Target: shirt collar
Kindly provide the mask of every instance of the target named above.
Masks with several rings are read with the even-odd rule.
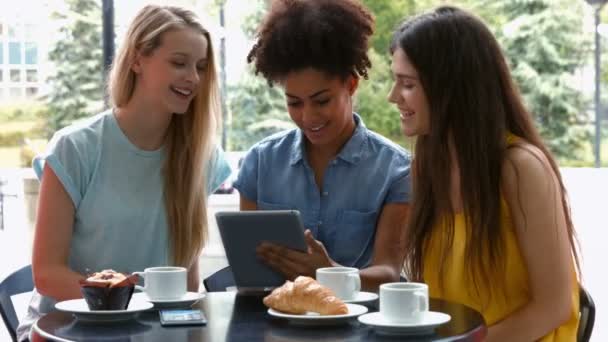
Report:
[[[338,154],[336,158],[351,164],[357,164],[362,158],[367,150],[367,130],[359,114],[353,113],[353,117],[355,121],[355,129],[352,135]],[[291,149],[290,165],[294,165],[303,160],[304,154],[304,138],[302,130],[298,129],[297,130]]]

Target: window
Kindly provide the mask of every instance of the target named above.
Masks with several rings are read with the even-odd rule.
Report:
[[[8,25],[8,36],[13,39],[17,38],[17,30],[15,25]]]
[[[34,65],[38,63],[38,55],[37,44],[32,42],[28,42],[26,43],[25,44],[25,64],[32,65]]]
[[[4,89],[0,88],[0,100],[3,100],[4,96]]]
[[[4,24],[2,23],[0,23],[0,37],[3,36],[4,32]]]
[[[35,39],[37,33],[36,30],[36,26],[32,24],[25,24],[24,29],[24,39],[28,40],[32,40]]]
[[[21,80],[21,70],[16,69],[12,69],[11,71],[10,69],[10,81],[13,82],[20,82]]]
[[[0,65],[4,63],[3,56],[4,58],[4,50],[3,52],[4,43],[2,42],[0,42]]]
[[[9,94],[10,98],[21,98],[22,94],[22,88],[10,88],[9,90]]]
[[[30,87],[26,88],[26,97],[31,98],[36,96],[38,92],[38,88],[34,87]]]
[[[38,71],[34,69],[35,70],[29,69],[31,70],[26,70],[26,81],[29,82],[37,82],[38,80]]]
[[[19,42],[9,42],[9,64],[17,65],[22,63],[21,58],[21,43]]]
[[[0,83],[3,82],[3,71],[4,70],[0,69]]]

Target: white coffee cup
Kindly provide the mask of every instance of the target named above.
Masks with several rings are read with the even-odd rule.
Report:
[[[144,278],[144,287],[140,286],[136,286],[136,288],[146,293],[149,298],[153,300],[169,300],[182,298],[187,292],[187,269],[182,267],[162,266],[164,267],[153,267],[147,268],[142,272],[133,272],[136,274]]]
[[[356,298],[360,290],[361,286],[359,272],[358,268],[346,267],[327,267],[325,268],[320,268],[316,270],[316,279],[320,284],[333,290],[337,297],[343,300],[351,300]]]
[[[383,283],[380,288],[379,310],[381,314],[387,321],[397,323],[408,323],[421,321],[424,315],[429,309],[429,304],[428,285],[423,283],[405,282]]]

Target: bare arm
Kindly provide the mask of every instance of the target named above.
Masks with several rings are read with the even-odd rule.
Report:
[[[81,297],[79,281],[84,276],[69,269],[68,262],[70,243],[72,236],[75,210],[72,201],[54,172],[49,166],[45,164],[40,190],[33,246],[32,268],[35,286],[40,293],[53,298],[59,301]]]
[[[385,205],[382,209],[377,225],[374,247],[374,252],[370,266],[360,271],[362,285],[362,289],[376,292],[382,283],[399,281],[400,272],[402,267],[405,255],[404,244],[406,222],[409,209],[409,204],[397,203],[391,203]]]
[[[528,148],[513,148],[509,150],[503,172],[503,190],[510,209],[519,245],[529,276],[530,299],[527,304],[498,323],[489,328],[488,341],[534,341],[549,333],[569,319],[571,312],[571,297],[573,282],[573,264],[564,213],[561,202],[561,192],[556,177],[544,155],[534,147]]]
[[[246,211],[257,210],[257,203],[248,199],[241,195],[240,198],[240,210],[242,211]]]
[[[405,253],[404,248],[405,226],[409,205],[392,203],[384,206],[378,220],[375,239],[374,252],[370,266],[360,271],[362,289],[376,291],[381,283],[398,281]],[[320,242],[314,240],[308,231],[306,235],[307,241],[313,253],[307,254],[295,251],[290,251],[279,246],[271,247],[268,251],[267,262],[290,278],[300,274],[304,274],[314,277],[314,268],[325,263],[332,263],[324,266],[340,266],[327,255],[323,257],[319,254],[327,253]],[[241,196],[240,205],[240,210],[257,210],[257,204]]]

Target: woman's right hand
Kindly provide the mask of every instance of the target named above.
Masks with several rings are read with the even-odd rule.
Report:
[[[36,220],[33,247],[32,266],[34,283],[37,291],[43,295],[51,297],[59,301],[81,297],[79,281],[83,276],[69,269],[68,263],[75,211],[74,206],[67,192],[52,169],[47,163],[44,168],[40,187],[39,198]]]
[[[305,230],[305,237],[308,248],[306,252],[295,250],[279,245],[267,242],[263,242],[256,250],[257,256],[265,263],[283,275],[288,279],[292,280],[301,275],[316,278],[316,269],[325,267],[340,266],[331,259],[322,243],[314,238],[310,230]]]

